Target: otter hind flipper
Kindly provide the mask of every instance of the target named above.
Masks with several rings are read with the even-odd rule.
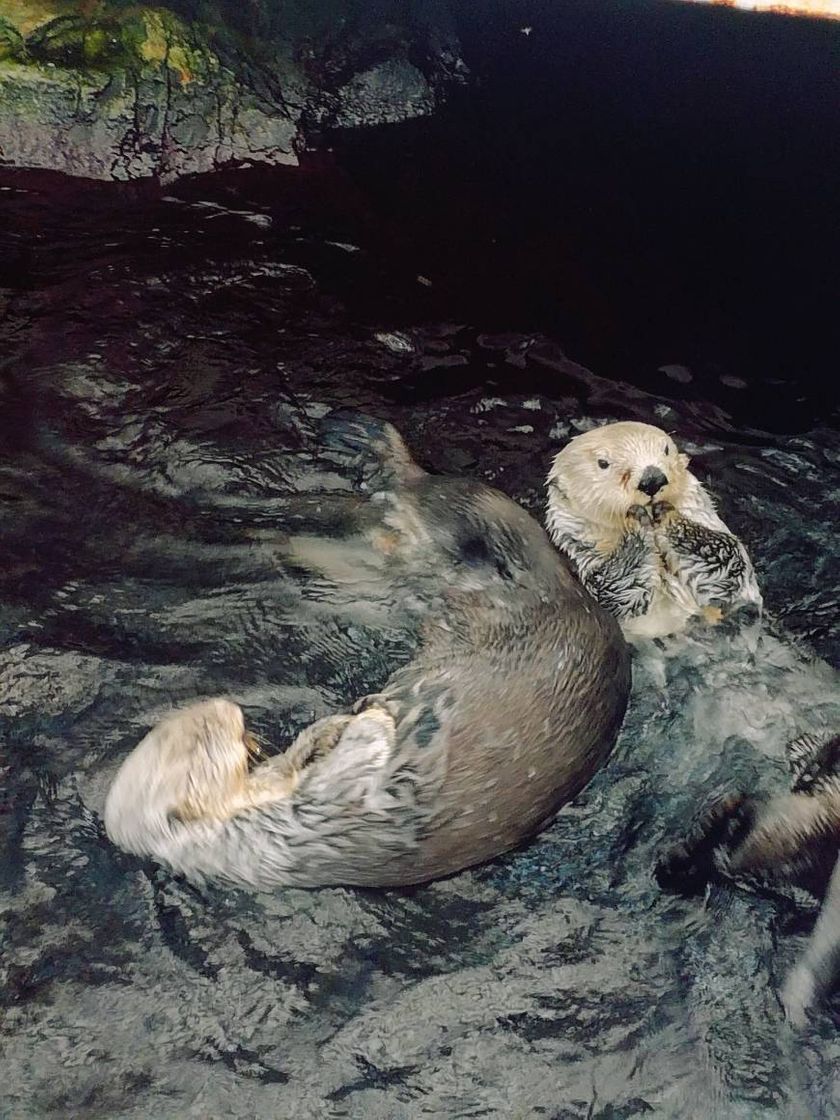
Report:
[[[713,877],[717,868],[716,854],[724,845],[737,844],[751,827],[755,811],[753,803],[740,792],[733,792],[717,799],[705,810],[687,835],[681,841],[667,849],[657,862],[654,872],[658,884],[664,889],[678,894],[691,895],[700,893]]]
[[[348,409],[339,409],[327,414],[320,422],[320,441],[329,456],[355,471],[358,478],[375,488],[408,482],[423,476],[425,472],[416,464],[396,428],[387,421]]]
[[[794,792],[814,792],[832,784],[840,789],[840,735],[833,735],[827,739],[814,734],[803,734],[790,742],[786,749],[788,765],[792,778],[792,788]]]
[[[789,974],[782,990],[781,997],[787,1019],[795,1026],[804,1026],[807,1021],[807,1013],[821,1002],[837,985],[840,975],[840,856],[835,864],[822,907],[803,954]]]

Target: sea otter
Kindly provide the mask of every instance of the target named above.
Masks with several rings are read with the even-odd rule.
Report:
[[[804,953],[788,977],[780,996],[788,1018],[796,1025],[804,1024],[807,1012],[826,996],[840,976],[840,734],[825,740],[813,735],[802,735],[787,746],[788,761],[792,782],[792,793],[763,801],[736,792],[718,801],[706,811],[688,837],[665,853],[656,870],[662,886],[695,893],[714,875],[749,883],[790,885],[824,901]]]
[[[612,750],[631,687],[628,650],[616,621],[583,589],[536,521],[504,495],[474,480],[430,476],[415,463],[392,425],[353,416],[329,417],[324,438],[368,494],[332,496],[330,532],[285,540],[283,562],[307,567],[342,584],[349,595],[411,598],[422,616],[421,639],[412,662],[394,672],[380,692],[307,728],[284,754],[252,767],[253,745],[238,706],[224,699],[209,700],[170,716],[152,730],[123,763],[106,797],[105,824],[110,839],[129,852],[146,855],[195,880],[212,879],[258,889],[336,884],[378,886],[423,882],[487,860],[536,832],[587,783]]]
[[[681,630],[690,616],[703,613],[709,621],[719,620],[722,611],[744,603],[762,604],[751,562],[743,546],[718,516],[711,498],[688,468],[688,460],[665,431],[644,423],[618,422],[593,429],[572,439],[555,457],[547,479],[547,528],[555,544],[573,563],[581,581],[599,602],[618,618],[626,635],[655,637]]]

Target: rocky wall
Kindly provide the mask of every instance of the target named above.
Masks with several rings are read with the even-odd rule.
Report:
[[[328,126],[351,127],[395,122],[431,113],[453,81],[463,80],[465,71],[445,7],[424,0],[392,5],[362,4],[347,0],[305,4],[231,3],[227,0],[182,0],[165,7],[99,0],[71,4],[58,0],[0,0],[0,164],[51,169],[93,178],[126,180],[153,176],[163,181],[240,162],[294,164],[310,136]]]

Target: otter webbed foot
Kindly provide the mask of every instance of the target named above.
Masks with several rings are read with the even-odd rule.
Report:
[[[705,810],[686,836],[680,841],[666,850],[657,862],[654,872],[656,880],[663,889],[683,895],[693,895],[701,893],[718,869],[717,855],[721,849],[738,841],[750,827],[754,816],[754,805],[743,793],[733,792],[716,800]]]
[[[372,489],[383,488],[404,483],[423,476],[425,472],[415,463],[397,430],[389,422],[351,410],[340,409],[329,413],[320,421],[320,441],[329,457],[337,460],[343,467],[355,470],[358,483],[362,483]]]

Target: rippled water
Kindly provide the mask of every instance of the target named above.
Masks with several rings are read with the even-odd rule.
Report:
[[[795,435],[734,427],[721,405],[694,399],[679,375],[662,377],[662,396],[598,378],[566,357],[554,339],[423,318],[421,280],[413,322],[402,297],[416,277],[389,282],[364,235],[285,197],[257,206],[224,193],[170,196],[80,188],[57,203],[39,179],[7,178],[1,203],[12,220],[3,238],[0,488],[4,562],[0,571],[0,716],[5,747],[2,1030],[5,1116],[385,1117],[828,1118],[840,1114],[840,1039],[835,1006],[800,1035],[787,1028],[775,994],[810,922],[772,898],[715,887],[706,901],[665,896],[651,877],[656,853],[716,788],[784,788],[783,744],[797,732],[840,725],[836,510],[840,477],[836,431],[820,416]],[[612,762],[534,844],[484,867],[414,891],[290,890],[266,897],[192,886],[113,850],[98,817],[113,769],[162,711],[202,694],[231,694],[263,735],[279,748],[307,722],[377,687],[412,647],[400,618],[330,613],[316,585],[279,567],[275,543],[287,528],[305,523],[309,493],[340,503],[353,484],[318,460],[315,421],[338,403],[393,418],[424,466],[483,477],[539,513],[548,459],[569,435],[601,418],[640,418],[670,429],[718,494],[726,521],[749,543],[769,610],[760,628],[722,627],[637,653],[632,706]]]

